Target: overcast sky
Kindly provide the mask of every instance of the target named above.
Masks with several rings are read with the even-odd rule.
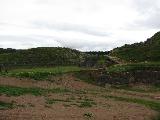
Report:
[[[84,51],[95,50],[110,50],[115,47],[136,42],[144,41],[160,30],[160,0],[0,0],[0,47],[7,48],[12,48],[23,49],[35,47],[54,47],[56,46],[73,48]]]

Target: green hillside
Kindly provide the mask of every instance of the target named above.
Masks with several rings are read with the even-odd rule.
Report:
[[[79,51],[67,48],[53,47],[41,47],[37,48],[34,48],[26,50],[14,50],[9,49],[7,50],[2,49],[0,55],[0,63],[1,65],[14,66],[49,66],[66,65],[78,65],[83,58],[84,56],[84,54]]]
[[[107,55],[109,53],[105,52],[83,52],[76,50],[68,48],[54,47],[37,47],[39,48],[35,48],[24,50],[18,50],[9,48],[7,49],[0,48],[0,67],[3,68],[3,66],[8,68],[17,67],[36,66],[34,67],[43,66],[77,66],[96,67],[105,65],[108,66],[114,64],[114,60],[113,62]]]
[[[160,61],[160,32],[157,32],[155,35],[148,39],[147,40],[147,41],[139,43],[137,43],[129,45],[124,45],[124,46],[113,49],[110,53],[111,56],[117,57],[124,60],[132,62],[136,62],[151,61]]]

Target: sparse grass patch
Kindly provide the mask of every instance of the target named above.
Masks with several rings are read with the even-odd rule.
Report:
[[[44,95],[51,92],[52,93],[60,93],[69,92],[69,90],[67,89],[58,88],[50,89],[34,88],[24,88],[20,87],[6,86],[0,85],[0,94],[4,94],[10,96],[18,96],[22,95],[29,94],[37,96]]]
[[[84,90],[75,90],[74,93],[79,94],[86,94],[88,93]]]
[[[9,103],[0,101],[0,110],[8,109],[12,109],[14,107],[13,103]]]
[[[110,98],[115,100],[128,102],[135,103],[143,105],[152,109],[160,112],[160,102],[156,102],[154,101],[141,99],[135,98],[129,98],[117,96],[113,96],[109,95],[111,96],[105,96],[105,98]]]
[[[92,107],[92,103],[88,101],[84,101],[80,102],[79,108],[80,107]]]
[[[46,99],[46,104],[53,104],[57,102],[72,102],[69,100],[57,99]]]
[[[160,91],[160,88],[157,87],[153,85],[147,85],[149,86],[145,85],[147,86],[141,86],[143,87],[139,86],[139,87],[135,85],[135,86],[121,85],[112,85],[111,88],[118,89],[122,89],[128,91],[132,91],[144,93],[148,92],[146,93],[151,92],[149,93],[154,92]]]
[[[80,103],[79,107],[92,107],[92,106],[97,104],[91,99],[88,99],[84,98],[86,99],[82,99],[82,101],[78,101],[78,103]]]
[[[118,101],[122,101],[134,103],[140,104],[152,109],[158,111],[159,113],[159,115],[155,118],[152,120],[160,120],[160,102],[153,101],[149,100],[140,99],[136,98],[129,98],[117,96],[113,96],[109,95],[111,96],[105,96],[105,98],[108,98],[113,99]]]

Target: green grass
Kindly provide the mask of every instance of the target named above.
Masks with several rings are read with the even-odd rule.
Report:
[[[80,107],[92,107],[93,103],[92,105],[92,102],[87,101],[84,101],[80,102],[79,108]]]
[[[106,96],[103,97],[113,99],[119,101],[123,101],[127,102],[134,103],[146,106],[146,107],[150,108],[159,112],[159,115],[155,118],[153,119],[156,120],[160,120],[160,102],[156,101],[147,100],[135,98],[128,98],[119,96],[115,96],[110,95]]]
[[[124,90],[129,91],[139,92],[144,93],[158,92],[160,91],[160,90],[159,86],[152,85],[148,86],[145,86],[148,88],[143,88],[143,86],[141,87],[132,86],[134,87],[126,85],[112,85],[111,88]]]
[[[14,107],[13,103],[9,103],[0,101],[0,110],[8,109],[12,109]]]
[[[79,101],[77,102],[81,104],[77,107],[82,107],[80,108],[87,107],[92,107],[92,106],[97,104],[91,99],[90,99],[84,98],[86,99],[82,99],[82,101]]]
[[[72,102],[69,100],[57,99],[46,99],[46,103],[49,104],[53,104],[57,102]]]
[[[20,87],[6,86],[0,85],[0,94],[4,94],[10,96],[18,96],[22,95],[29,94],[33,95],[38,96],[44,95],[51,92],[52,93],[60,93],[69,92],[69,90],[67,89],[58,88],[50,89],[34,88],[24,88]]]
[[[134,71],[139,70],[160,70],[160,62],[149,62],[147,63],[136,63],[124,64],[120,65],[119,63],[119,65],[115,65],[108,67],[107,72],[113,73],[126,72]]]
[[[85,68],[75,67],[77,66],[63,66],[65,67],[60,66],[59,67],[47,68],[40,68],[24,69],[17,69],[11,70],[7,73],[1,73],[1,75],[8,76],[10,76],[22,78],[28,78],[38,80],[45,80],[49,78],[51,76],[63,74],[71,72],[74,72],[82,70]]]
[[[51,72],[57,74],[62,72],[63,73],[75,71],[78,71],[82,69],[82,68],[74,66],[59,66],[57,67],[47,67],[37,68],[23,69],[16,69],[9,71],[12,72],[17,72],[15,73],[20,72]]]

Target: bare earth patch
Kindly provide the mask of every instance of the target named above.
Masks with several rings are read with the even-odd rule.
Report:
[[[67,75],[57,76],[50,78],[50,81],[40,81],[29,79],[22,78],[6,77],[0,77],[0,85],[7,85],[21,87],[36,87],[47,88],[47,89],[49,88],[62,87],[74,89],[80,90],[81,89],[87,89],[96,88],[98,87],[90,84],[87,84],[81,81],[80,81],[77,79],[71,74],[65,74]]]
[[[16,106],[12,109],[0,110],[0,120],[89,120],[87,119],[94,120],[150,120],[158,113],[143,106],[137,104],[124,102],[116,101],[110,99],[106,99],[100,96],[102,93],[99,91],[97,91],[97,94],[90,94],[89,92],[85,93],[49,93],[44,96],[23,95],[19,96],[12,96],[0,95],[0,101],[7,102],[12,102]],[[51,78],[52,82],[46,81],[38,81],[26,79],[22,79],[6,77],[0,77],[0,85],[5,85],[23,87],[39,87],[44,88],[63,87],[76,90],[93,89],[98,89],[98,87],[96,86],[85,83],[76,79],[71,75],[65,75],[63,76],[52,79]],[[90,106],[91,107],[86,106],[80,107],[79,105],[83,102],[89,103],[87,102],[90,101],[96,103]],[[47,100],[52,100],[54,103],[47,103]],[[103,94],[108,94],[107,92]]]

